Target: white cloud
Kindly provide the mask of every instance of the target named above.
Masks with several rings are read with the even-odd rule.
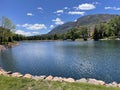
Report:
[[[41,7],[36,8],[39,10],[43,10],[43,8]]]
[[[61,10],[58,10],[54,13],[63,13],[65,11]]]
[[[31,32],[32,35],[36,35],[40,34],[40,32]]]
[[[33,14],[31,13],[27,13],[27,16],[33,16]]]
[[[91,10],[96,8],[94,4],[84,3],[85,4],[81,4],[77,7],[73,7],[77,10]]]
[[[39,23],[33,24],[26,24],[28,23],[21,25],[18,24],[17,26],[19,27],[23,27],[29,30],[38,30],[44,29],[48,28],[44,25],[46,24],[37,24]]]
[[[76,19],[73,21],[76,22],[78,20]]]
[[[64,7],[64,9],[70,9],[68,7]]]
[[[103,9],[110,10],[120,10],[120,7],[106,7]]]
[[[50,25],[51,30],[53,27],[54,29],[54,25]]]
[[[55,22],[56,25],[60,25],[65,23],[59,18],[57,18],[51,21]]]
[[[16,32],[14,33],[19,34],[26,36],[29,36],[41,34],[38,32],[28,32],[21,30],[16,30]]]
[[[69,11],[68,14],[75,15],[84,15],[85,13],[86,12],[74,11]]]

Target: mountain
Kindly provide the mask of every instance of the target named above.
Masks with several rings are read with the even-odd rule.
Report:
[[[92,28],[97,24],[101,22],[107,22],[114,17],[118,15],[106,14],[96,14],[94,15],[89,15],[78,18],[76,22],[68,22],[62,25],[60,25],[51,30],[48,34],[50,35],[55,34],[62,34],[67,32],[72,28],[79,27],[80,26],[87,25],[91,27],[89,28]]]
[[[76,26],[76,23],[74,22],[68,22],[62,25],[60,25],[56,27],[47,34],[60,34],[65,33],[71,29],[72,28]]]

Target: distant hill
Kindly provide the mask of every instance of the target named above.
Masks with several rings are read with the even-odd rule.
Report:
[[[56,27],[47,34],[60,34],[65,33],[71,29],[72,28],[76,26],[76,23],[74,22],[68,22],[62,25],[60,25]]]
[[[76,22],[68,22],[62,25],[60,25],[51,30],[48,34],[50,35],[53,34],[62,34],[67,32],[72,28],[85,25],[91,26],[89,27],[92,28],[97,24],[101,22],[107,22],[112,18],[118,15],[106,14],[96,14],[94,15],[89,15],[78,18]]]

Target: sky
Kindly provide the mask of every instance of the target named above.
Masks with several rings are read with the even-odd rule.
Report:
[[[8,18],[16,25],[16,29],[15,33],[20,34],[27,36],[43,34],[45,34],[52,30],[55,27],[59,25],[61,25],[67,22],[72,21],[74,22],[75,21],[79,18],[86,15],[97,14],[119,14],[120,16],[120,0],[0,0],[0,19],[3,15],[4,16]]]

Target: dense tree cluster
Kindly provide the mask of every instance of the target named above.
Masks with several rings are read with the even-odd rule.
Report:
[[[15,30],[15,26],[8,18],[4,17],[3,16],[0,20],[0,44],[8,44],[8,42],[13,42],[15,39],[17,41],[25,39],[24,36],[15,34],[14,32]]]
[[[117,16],[115,17],[108,22],[106,23],[101,23],[95,26],[93,37],[94,40],[98,40],[104,38],[110,38],[108,37],[115,38],[120,38],[120,16]]]

